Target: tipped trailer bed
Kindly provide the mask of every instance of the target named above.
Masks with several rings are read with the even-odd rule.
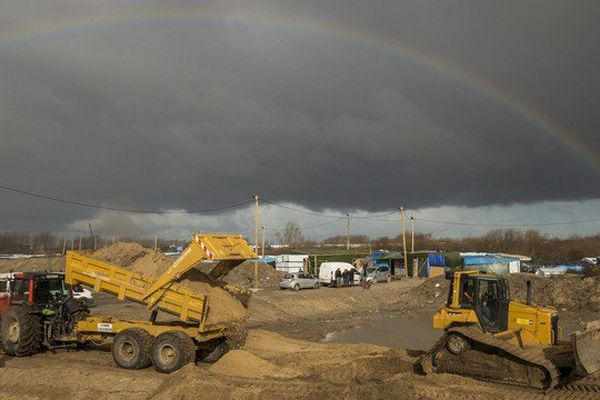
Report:
[[[209,362],[214,361],[227,351],[227,337],[233,333],[240,321],[227,321],[221,324],[207,325],[210,297],[206,293],[177,284],[179,279],[201,261],[210,262],[214,264],[208,275],[210,280],[216,281],[245,260],[257,258],[256,254],[241,235],[231,234],[193,234],[191,243],[173,263],[156,279],[130,271],[120,266],[94,259],[84,252],[72,251],[67,253],[64,281],[70,285],[85,285],[99,292],[110,294],[123,301],[131,301],[145,305],[151,312],[151,318],[145,321],[120,319],[104,316],[91,317],[78,306],[76,315],[68,310],[74,309],[72,299],[67,299],[45,318],[43,335],[45,348],[55,348],[91,342],[96,344],[111,342],[113,357],[120,368],[139,369],[153,365],[158,372],[170,373],[199,358]],[[19,337],[10,336],[13,341],[25,340],[28,336],[27,327],[19,322],[18,316],[31,311],[21,310],[12,322],[13,331],[21,333]],[[221,287],[244,304],[251,292],[238,287],[221,283]],[[175,316],[178,320],[167,322],[156,322],[158,311]],[[12,354],[16,356],[29,355],[42,350],[41,346]]]

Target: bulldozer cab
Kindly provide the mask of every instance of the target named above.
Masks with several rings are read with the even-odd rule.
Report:
[[[505,331],[508,327],[508,315],[510,299],[506,280],[500,277],[482,274],[477,271],[470,271],[466,272],[458,272],[454,274],[451,284],[447,306],[450,308],[458,309],[472,310],[476,313],[479,322],[484,331],[491,333]]]

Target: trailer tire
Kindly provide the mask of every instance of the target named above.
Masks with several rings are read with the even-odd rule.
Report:
[[[152,345],[154,338],[145,330],[138,328],[131,328],[121,331],[116,335],[111,347],[114,360],[119,367],[126,369],[143,369],[152,365],[151,352]]]
[[[15,306],[17,307],[9,307],[3,314],[0,328],[2,345],[3,350],[9,355],[18,357],[27,356],[38,353],[42,350],[42,344],[43,334],[40,316],[31,312],[27,307]]]
[[[211,349],[207,350],[201,350],[200,357],[203,362],[208,363],[214,363],[220,359],[223,355],[229,351],[229,346],[227,340],[223,339],[215,339],[214,345]]]
[[[194,362],[196,358],[196,352],[197,348],[192,339],[187,335],[182,332],[176,331],[169,331],[159,335],[154,341],[151,352],[153,365],[156,371],[163,373],[170,373],[175,371],[190,363]]]

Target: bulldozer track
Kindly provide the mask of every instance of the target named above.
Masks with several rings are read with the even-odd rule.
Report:
[[[442,392],[434,392],[430,390],[426,390],[426,397],[435,399],[456,400],[538,400],[597,400],[599,397],[598,393],[566,390],[560,389],[555,389],[545,394],[524,389],[523,390],[513,389],[497,385],[497,388],[490,388],[479,393],[467,394],[454,392],[450,394],[445,390]]]
[[[600,372],[584,377],[567,378],[563,383],[559,381],[560,377],[555,366],[545,359],[541,359],[542,355],[529,353],[500,340],[502,346],[497,346],[505,351],[515,348],[519,353],[518,357],[529,362],[540,362],[543,366],[548,365],[552,374],[552,386],[544,393],[521,387],[511,387],[505,384],[483,379],[479,379],[492,383],[484,393],[471,395],[455,393],[452,398],[464,400],[479,399],[485,399],[548,400],[591,400],[600,398]],[[435,373],[432,361],[436,352],[444,346],[447,340],[447,335],[443,335],[421,359],[421,366],[426,374]],[[495,346],[498,339],[471,328],[459,328],[454,331],[466,334],[471,338],[480,341],[485,344]],[[448,393],[426,393],[433,398],[448,399]],[[471,377],[477,379],[478,377]]]
[[[485,334],[478,329],[473,327],[456,327],[449,330],[431,349],[422,359],[421,364],[425,373],[435,372],[435,367],[433,364],[433,359],[438,352],[443,349],[449,336],[449,332],[459,334],[473,342],[479,343],[489,347],[498,349],[505,353],[510,355],[527,365],[542,369],[547,378],[543,388],[537,388],[546,392],[558,385],[560,376],[558,369],[549,360],[545,359],[542,352],[526,350],[521,349],[513,345],[508,342],[497,338],[489,334]],[[523,385],[514,382],[509,379],[500,380],[491,378],[487,376],[469,372],[468,376],[479,380],[509,385]]]
[[[572,379],[568,379],[557,387],[557,390],[576,392],[595,393],[598,398],[600,398],[600,374],[597,373],[586,377],[577,377]]]

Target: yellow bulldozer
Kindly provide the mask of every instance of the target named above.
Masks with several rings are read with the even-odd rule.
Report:
[[[515,385],[546,391],[559,385],[580,380],[600,369],[600,330],[592,329],[571,334],[571,340],[563,340],[556,309],[531,304],[531,283],[527,282],[527,301],[511,300],[508,282],[505,278],[476,271],[449,271],[445,277],[451,281],[447,302],[433,316],[433,327],[446,331],[429,351],[421,357],[420,363],[425,373],[450,373],[487,381]],[[600,381],[593,384],[595,390],[600,388]]]

